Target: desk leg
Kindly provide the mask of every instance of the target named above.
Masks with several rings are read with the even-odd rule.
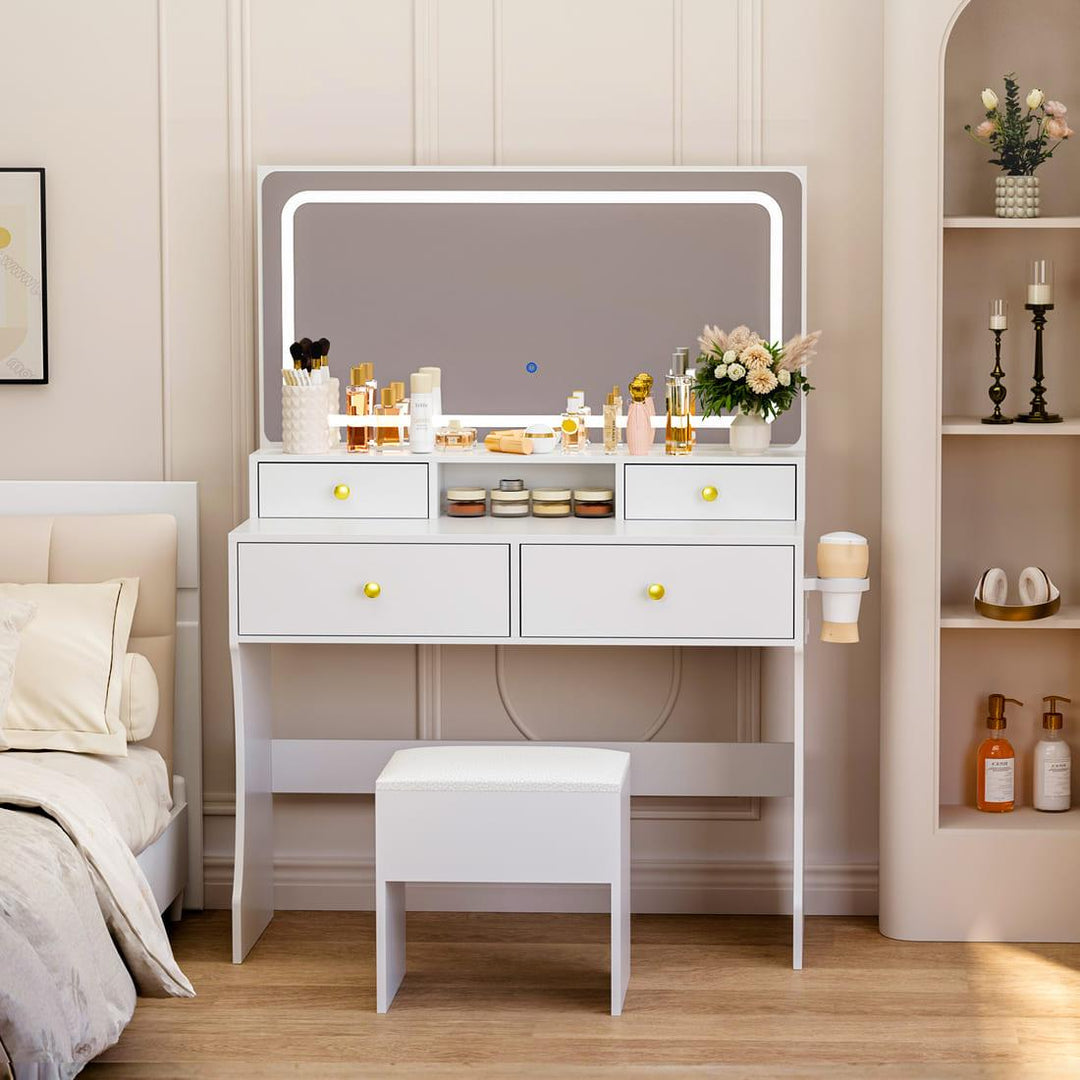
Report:
[[[804,728],[805,690],[804,679],[804,646],[800,640],[795,649],[793,656],[793,687],[794,691],[793,716],[793,834],[792,891],[793,939],[793,969],[800,970],[803,965],[804,907],[804,809],[805,805],[804,788],[805,781],[804,772],[805,735]]]
[[[241,963],[271,920],[274,912],[272,786],[271,767],[270,646],[262,644],[239,644],[231,647],[233,681],[236,757],[236,805],[234,878],[232,898],[232,958],[234,963]]]

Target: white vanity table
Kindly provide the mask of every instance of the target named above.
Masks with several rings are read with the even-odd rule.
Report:
[[[792,874],[793,966],[802,966],[803,888],[803,709],[805,458],[801,421],[792,446],[777,446],[761,457],[736,456],[723,444],[701,442],[690,457],[665,457],[661,442],[649,456],[606,455],[594,444],[584,454],[510,455],[487,452],[284,455],[265,434],[274,421],[273,374],[281,365],[278,335],[298,324],[277,310],[263,326],[264,447],[251,456],[250,517],[229,536],[230,630],[234,682],[237,768],[236,860],[233,899],[233,960],[241,962],[273,916],[273,794],[278,793],[370,794],[388,756],[411,741],[356,739],[276,739],[271,724],[271,649],[275,643],[406,644],[742,646],[792,650],[791,739],[777,742],[661,742],[597,743],[631,752],[634,796],[750,796],[790,798],[793,815]],[[615,517],[610,519],[448,518],[443,508],[446,488],[471,485],[493,488],[505,476],[522,476],[528,488],[545,485],[606,487],[615,490]],[[292,248],[278,262],[279,215],[305,185],[321,182],[326,203],[347,177],[370,181],[364,170],[301,171],[269,210],[262,188],[263,297],[291,270]],[[663,190],[688,178],[711,191],[727,182],[794,176],[801,208],[801,177],[786,170],[591,170],[593,184],[617,186],[619,176]],[[802,288],[777,300],[782,284],[774,273],[763,315],[787,311],[772,337],[802,329]],[[802,286],[802,220],[798,220],[784,256]],[[506,178],[498,171],[447,172],[469,187]],[[547,176],[572,189],[579,179],[572,170],[549,170]],[[416,183],[430,187],[436,170],[424,170]],[[534,190],[539,169],[520,179]],[[289,285],[287,303],[302,306]],[[386,185],[401,173],[380,172]],[[446,364],[443,385],[455,378]]]

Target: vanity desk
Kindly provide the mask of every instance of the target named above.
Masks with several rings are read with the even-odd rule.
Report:
[[[489,322],[517,301],[513,296],[490,300],[509,278],[490,276],[489,242],[513,243],[513,228],[543,207],[552,226],[533,234],[532,262],[543,234],[564,247],[582,235],[577,214],[619,212],[613,250],[630,225],[664,225],[648,243],[676,242],[693,214],[694,235],[716,225],[718,242],[751,248],[755,256],[728,270],[729,288],[710,279],[697,307],[727,325],[754,320],[775,340],[803,330],[803,193],[798,170],[342,170],[265,170],[260,179],[263,447],[250,457],[250,517],[229,534],[230,636],[234,681],[237,771],[233,959],[241,963],[273,916],[273,797],[275,793],[370,794],[391,753],[420,740],[364,739],[361,702],[355,739],[275,739],[271,719],[271,650],[275,644],[746,647],[791,651],[790,739],[765,742],[589,742],[630,752],[633,796],[760,797],[791,800],[793,967],[803,965],[803,720],[805,459],[801,404],[784,417],[790,442],[758,456],[735,455],[703,425],[692,456],[664,456],[663,431],[647,456],[607,455],[595,443],[579,454],[514,455],[479,449],[467,452],[284,455],[280,447],[280,371],[297,326],[324,328],[336,351],[352,324],[332,325],[329,292],[342,304],[338,280],[311,285],[329,264],[340,275],[343,258],[313,258],[311,245],[341,242],[360,261],[354,227],[386,244],[386,232],[410,224],[412,210],[450,206],[442,223],[452,232],[462,205],[481,254],[457,276],[475,273]],[[624,357],[646,329],[633,320],[662,318],[662,340],[678,346],[705,321],[662,307],[684,303],[684,291],[664,293],[673,263],[661,255],[655,270],[655,310],[630,303],[617,289],[609,299],[628,324],[626,347],[583,376],[579,359],[553,377],[560,349],[542,343],[548,383],[523,383],[522,365],[485,355],[476,377],[489,399],[470,408],[446,399],[476,346],[465,312],[459,356],[404,357],[400,364],[443,363],[444,411],[474,423],[482,428],[507,427],[511,389],[540,404],[531,420],[546,419],[574,384],[623,385],[636,369]],[[525,486],[612,488],[616,510],[612,518],[447,517],[446,490],[455,487],[495,488],[507,476],[524,478]],[[415,300],[428,258],[409,262],[410,299],[421,312],[440,302],[440,286],[432,286],[430,303]],[[386,355],[368,341],[347,341],[339,373],[353,356]],[[654,357],[661,417],[668,348]],[[393,297],[372,305],[356,322],[370,330]],[[480,209],[496,213],[498,229],[477,235]],[[688,290],[716,260],[713,253],[688,271]],[[611,325],[599,287],[593,317]],[[397,245],[379,247],[380,274],[398,272],[381,257]],[[350,295],[363,297],[374,279],[369,273]],[[541,333],[566,321],[537,319]],[[569,274],[592,250],[567,263]]]

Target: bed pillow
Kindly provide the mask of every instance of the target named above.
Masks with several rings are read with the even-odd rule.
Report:
[[[22,633],[11,698],[3,720],[4,733],[10,748],[126,755],[127,734],[120,716],[124,662],[138,595],[138,578],[96,583],[0,584],[0,601],[7,599],[34,603],[38,612]]]
[[[0,750],[8,749],[8,744],[4,736],[2,723],[13,688],[15,667],[22,631],[34,616],[36,609],[33,604],[9,599],[0,599]]]
[[[153,732],[158,715],[159,703],[159,685],[154,668],[146,657],[137,653],[127,653],[124,659],[124,669],[121,699],[121,720],[124,726],[127,742],[137,742],[148,738]]]

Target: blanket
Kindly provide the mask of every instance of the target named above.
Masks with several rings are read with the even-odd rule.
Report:
[[[156,996],[194,996],[192,986],[176,963],[149,884],[95,791],[75,780],[0,754],[0,1077],[5,1053],[17,1080],[41,1080],[73,1076],[91,1058],[116,1041],[134,1011],[135,992]]]

